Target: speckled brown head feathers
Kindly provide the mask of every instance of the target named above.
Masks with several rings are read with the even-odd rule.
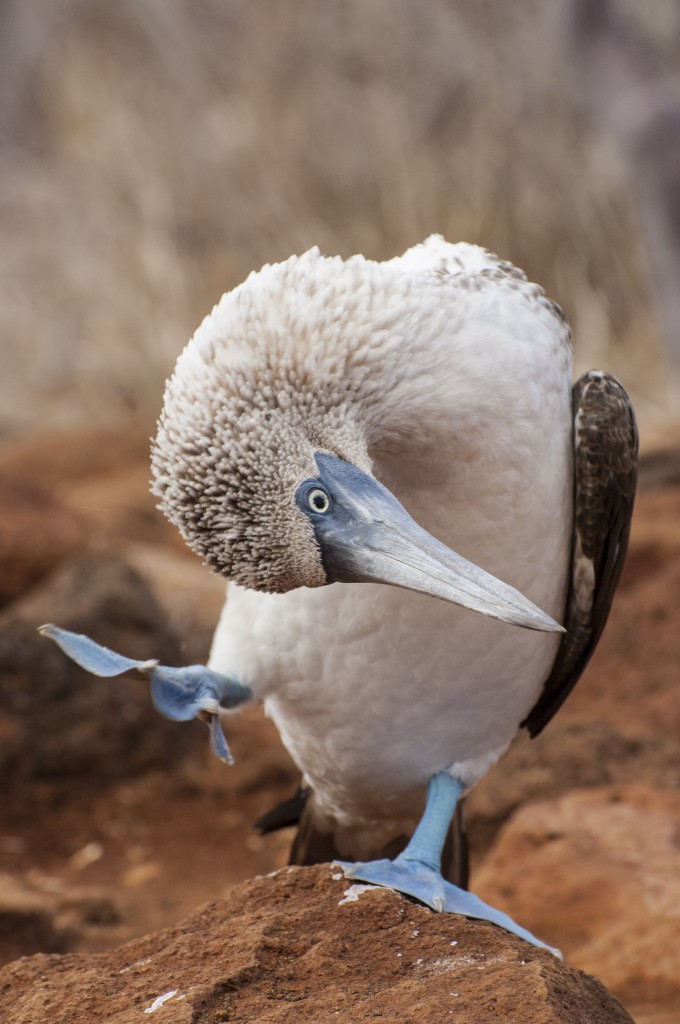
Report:
[[[153,488],[163,510],[189,543],[216,571],[251,589],[278,592],[327,582],[309,520],[295,504],[295,490],[304,479],[317,475],[314,452],[329,452],[367,471],[382,452],[410,453],[413,469],[441,431],[442,417],[460,416],[461,438],[485,414],[477,396],[503,389],[503,369],[476,359],[473,347],[461,356],[467,368],[458,388],[450,377],[451,339],[472,314],[476,324],[471,337],[481,336],[502,294],[531,306],[532,315],[553,318],[556,310],[519,271],[477,246],[453,245],[435,235],[398,258],[380,263],[360,257],[325,257],[316,249],[261,270],[225,296],[205,320],[181,355],[168,386],[152,454]]]
[[[217,572],[247,588],[280,593],[299,586],[320,586],[327,582],[311,523],[295,504],[295,493],[301,481],[318,475],[314,452],[327,451],[369,468],[364,438],[353,414],[351,398],[333,352],[331,314],[323,315],[327,304],[309,291],[308,268],[327,261],[315,251],[274,267],[266,267],[223,298],[183,352],[168,386],[152,452],[153,489],[164,512],[179,528],[187,543]]]

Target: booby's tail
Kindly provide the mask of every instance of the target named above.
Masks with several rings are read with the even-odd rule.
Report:
[[[314,819],[312,809],[311,790],[301,787],[293,797],[272,809],[256,822],[256,826],[262,835],[287,827],[299,826],[290,851],[289,865],[306,866],[349,858],[345,852],[341,854],[336,847],[333,836],[330,832],[322,830]],[[442,853],[442,875],[446,880],[463,889],[468,889],[469,873],[469,856],[467,834],[464,819],[463,804],[461,800],[456,808]],[[395,838],[386,845],[371,852],[370,856],[375,859],[396,857],[406,846],[411,836],[403,835]]]

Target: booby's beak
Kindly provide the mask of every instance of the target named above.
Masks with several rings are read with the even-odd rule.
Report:
[[[390,584],[437,597],[517,626],[549,632],[565,632],[561,626],[516,590],[462,557],[438,541],[415,522],[389,490],[371,476],[337,457],[320,453],[316,455],[319,479],[305,481],[297,491],[297,504],[311,519],[329,582],[377,582]]]

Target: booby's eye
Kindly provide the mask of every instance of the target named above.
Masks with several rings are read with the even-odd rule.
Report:
[[[320,482],[317,477],[305,481],[300,485],[294,497],[298,506],[305,514],[312,516],[323,516],[330,512],[332,504],[332,499],[330,493]]]
[[[318,487],[316,487],[308,491],[306,498],[306,502],[310,510],[321,515],[329,511],[331,502],[327,491]]]

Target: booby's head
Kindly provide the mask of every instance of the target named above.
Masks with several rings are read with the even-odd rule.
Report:
[[[246,588],[272,593],[339,582],[382,582],[429,594],[521,626],[556,631],[561,627],[520,594],[455,553],[419,527],[389,490],[372,475],[370,451],[381,428],[380,390],[403,386],[388,358],[406,325],[412,331],[420,309],[407,288],[400,290],[378,264],[356,257],[348,261],[324,257],[315,250],[280,265],[264,268],[222,299],[183,352],[168,386],[152,454],[154,490],[166,515],[214,570]]]

